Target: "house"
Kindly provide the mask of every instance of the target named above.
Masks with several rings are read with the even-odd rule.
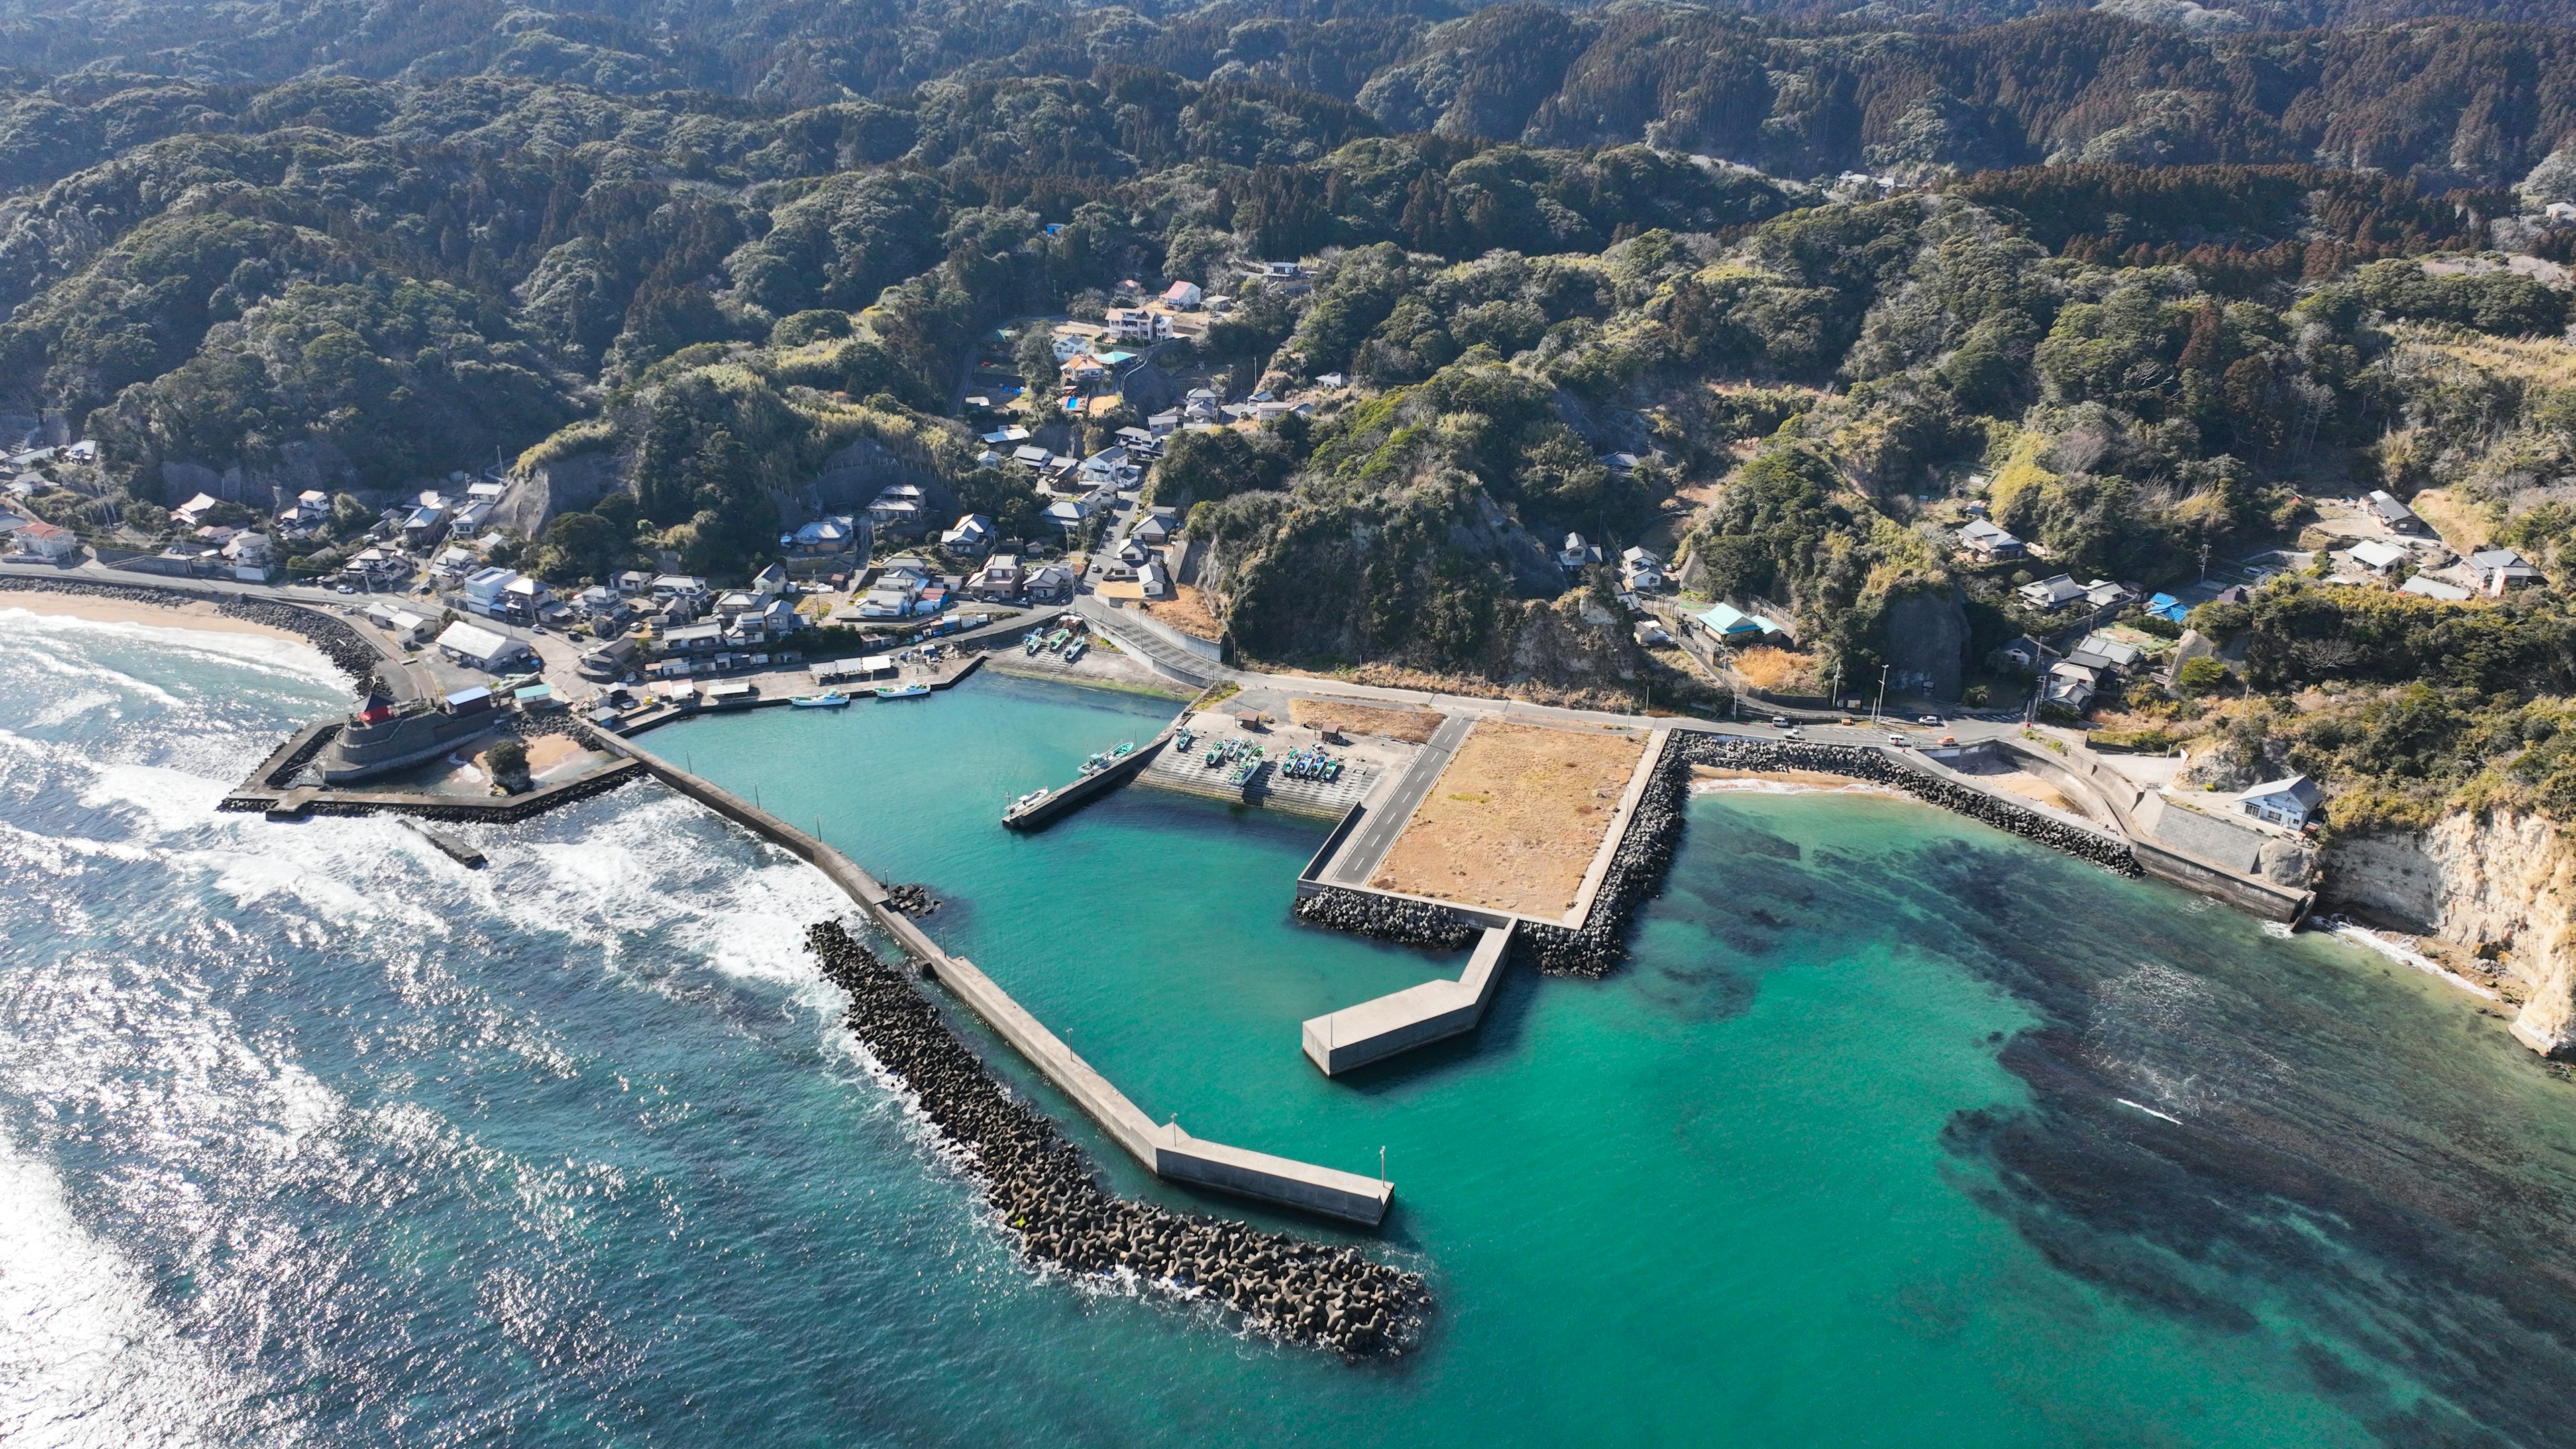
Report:
[[[1615,451],[1598,455],[1597,461],[1613,474],[1625,476],[1633,473],[1640,464],[1640,460],[1634,454],[1623,451]]]
[[[1136,568],[1136,577],[1144,598],[1157,599],[1170,597],[1173,591],[1169,571],[1159,559],[1149,559]]]
[[[985,565],[967,580],[964,590],[971,596],[979,599],[1000,600],[1011,598],[1020,593],[1023,585],[1022,572],[1017,555],[995,554],[986,560]]]
[[[205,515],[221,505],[221,501],[201,491],[184,503],[171,510],[172,518],[191,530],[201,525]]]
[[[1691,622],[1721,643],[1739,646],[1759,643],[1773,635],[1786,633],[1781,626],[1771,620],[1751,614],[1725,603],[1721,603],[1700,614],[1691,616]]]
[[[2126,671],[2134,668],[2145,652],[2138,646],[2098,631],[2088,635],[2078,644],[2074,656],[2088,655],[2103,662],[2096,667]]]
[[[76,535],[69,529],[44,521],[30,521],[15,531],[16,552],[23,556],[30,556],[57,563],[77,556],[80,546]]]
[[[2088,708],[2099,688],[2100,678],[2095,670],[2068,660],[2051,666],[2044,679],[2044,697],[2047,702],[2060,705],[2079,713]]]
[[[2403,546],[2379,539],[2367,539],[2353,546],[2347,555],[2355,564],[2373,574],[2385,575],[2401,564],[2411,562],[2413,554]]]
[[[1197,308],[1204,302],[1205,294],[1200,286],[1186,280],[1175,280],[1161,295],[1160,299],[1166,306],[1184,310]]]
[[[1292,261],[1264,261],[1247,268],[1245,274],[1247,280],[1260,283],[1266,290],[1279,295],[1298,295],[1311,287],[1311,279],[1307,269],[1300,263]]]
[[[1660,557],[1638,546],[1632,546],[1620,554],[1620,565],[1623,584],[1628,589],[1641,592],[1659,590],[1665,583]]]
[[[1963,549],[1973,557],[1986,562],[2022,556],[2026,550],[2023,542],[2009,532],[1984,519],[1974,519],[1960,528],[1958,534]]]
[[[678,624],[657,631],[653,641],[655,653],[668,655],[706,654],[722,646],[723,638],[723,624],[713,621],[698,623]]]
[[[1997,657],[2007,666],[2027,671],[2036,671],[2050,651],[2031,636],[2023,635],[2010,640],[1997,651]]]
[[[624,570],[613,577],[612,584],[620,594],[631,597],[640,593],[649,593],[653,582],[652,575],[642,570]]]
[[[2092,607],[2097,609],[2114,608],[2139,598],[2139,592],[2127,586],[2106,580],[2096,579],[2085,586],[2083,592],[2086,602]]]
[[[487,566],[469,575],[460,586],[463,604],[468,611],[489,617],[501,614],[506,607],[505,590],[519,577],[514,570],[497,566]]]
[[[550,591],[540,580],[524,576],[515,576],[503,588],[503,608],[510,617],[521,622],[536,622],[551,599]]]
[[[1319,387],[1329,390],[1339,390],[1345,388],[1348,384],[1346,375],[1338,371],[1319,374],[1315,380]]]
[[[771,563],[757,573],[749,585],[749,590],[762,599],[775,598],[789,591],[790,581],[785,569],[779,564]]]
[[[1049,505],[1045,512],[1047,519],[1065,533],[1069,534],[1079,531],[1086,520],[1089,512],[1079,500],[1059,500]]]
[[[1178,531],[1177,515],[1168,507],[1158,507],[1148,511],[1130,530],[1129,538],[1151,547],[1161,547]]]
[[[2422,521],[2411,509],[2384,490],[2374,490],[2366,495],[2364,502],[2366,508],[2384,524],[2395,532],[2420,533],[2425,531]]]
[[[236,579],[251,582],[266,582],[273,564],[271,539],[266,535],[254,532],[240,532],[226,542],[221,551],[223,557],[231,561]]]
[[[2466,563],[2482,591],[2494,596],[2543,582],[2543,575],[2511,548],[2495,548],[2470,553]]]
[[[918,537],[925,527],[923,495],[918,485],[898,484],[882,490],[866,507],[865,514],[874,532],[893,536]]]
[[[2086,588],[2075,583],[2069,575],[2061,574],[2044,580],[2040,580],[2020,586],[2016,591],[2024,602],[2035,608],[2052,611],[2087,598]]]
[[[980,514],[968,514],[959,518],[956,524],[941,534],[940,545],[950,553],[961,555],[980,555],[990,548],[995,540],[996,524],[991,517]]]
[[[1151,342],[1166,340],[1173,336],[1171,317],[1166,313],[1137,307],[1133,308],[1111,308],[1106,314],[1106,322],[1111,336],[1120,341]]]
[[[1074,595],[1075,581],[1072,569],[1061,563],[1047,563],[1027,572],[1024,581],[1024,591],[1029,600],[1035,603],[1062,603],[1070,601]]]
[[[1600,562],[1600,549],[1589,544],[1581,534],[1569,532],[1555,556],[1561,569],[1568,573],[1574,573],[1589,565]]]
[[[1147,418],[1147,428],[1155,438],[1163,438],[1178,430],[1182,421],[1179,413],[1166,411],[1155,413]]]
[[[782,598],[772,598],[755,617],[766,638],[770,640],[783,639],[806,628],[809,621],[797,611],[793,600]]]
[[[445,509],[431,505],[422,505],[411,510],[403,519],[400,529],[404,542],[412,548],[424,548],[438,542],[447,533],[447,514]]]
[[[857,515],[833,515],[807,522],[782,539],[782,547],[800,557],[819,557],[866,553],[872,549],[873,524],[862,522]]]
[[[528,645],[491,630],[460,621],[449,625],[436,637],[436,648],[454,662],[489,673],[500,673],[519,660],[535,658]]]
[[[2168,593],[2156,592],[2151,595],[2144,606],[2149,614],[2180,625],[2186,619],[2189,611],[2178,599]]]
[[[2302,773],[2259,784],[2235,795],[2235,800],[2243,813],[2289,829],[2301,829],[2322,799],[2322,792],[2315,782]]]
[[[882,577],[860,601],[857,612],[862,619],[873,620],[901,619],[912,616],[921,588],[921,583],[907,576],[891,574]]]

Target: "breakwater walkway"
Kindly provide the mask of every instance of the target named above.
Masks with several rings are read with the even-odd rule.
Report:
[[[603,747],[637,763],[657,779],[814,865],[855,901],[875,924],[1092,1119],[1141,1165],[1165,1180],[1215,1190],[1372,1227],[1382,1222],[1391,1200],[1392,1185],[1385,1181],[1192,1137],[1173,1119],[1158,1125],[971,962],[948,954],[889,902],[887,889],[831,845],[628,740],[602,740]]]
[[[1460,980],[1428,982],[1305,1021],[1301,1026],[1304,1052],[1328,1077],[1434,1042],[1469,1032],[1480,1024],[1493,998],[1517,922],[1485,928]]]

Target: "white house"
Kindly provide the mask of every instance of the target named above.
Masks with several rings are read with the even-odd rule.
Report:
[[[1120,341],[1150,343],[1169,339],[1173,334],[1170,316],[1166,313],[1139,308],[1110,308],[1106,314],[1106,323],[1112,337]]]
[[[2412,553],[2401,545],[2378,539],[2367,539],[2354,545],[2348,554],[2355,564],[2372,573],[2384,575],[2403,563],[2411,561]]]
[[[69,529],[45,521],[32,521],[15,530],[17,552],[56,562],[75,556],[80,546],[77,536]]]
[[[1196,284],[1185,280],[1179,280],[1174,282],[1161,294],[1161,301],[1171,307],[1183,309],[1197,308],[1204,300],[1205,294],[1202,288]]]
[[[2322,792],[2313,780],[2303,774],[2258,784],[2235,797],[2242,812],[2273,824],[2295,829],[2303,826],[2322,798]]]
[[[1665,583],[1661,559],[1651,552],[1633,545],[1620,554],[1620,565],[1623,582],[1626,588],[1633,591],[1651,591],[1661,589]]]
[[[519,577],[514,570],[497,566],[488,566],[467,576],[460,589],[464,605],[471,612],[491,616],[499,615],[506,607],[506,589]]]
[[[940,540],[941,546],[953,554],[981,554],[993,544],[996,524],[988,515],[968,514],[960,518],[955,525],[942,533]]]
[[[202,524],[204,515],[220,505],[221,500],[201,492],[172,510],[172,518],[192,529]]]

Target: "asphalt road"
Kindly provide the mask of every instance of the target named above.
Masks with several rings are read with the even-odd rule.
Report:
[[[1343,884],[1365,884],[1472,726],[1473,719],[1453,715],[1437,727],[1384,801],[1370,815],[1341,854],[1333,875]]]

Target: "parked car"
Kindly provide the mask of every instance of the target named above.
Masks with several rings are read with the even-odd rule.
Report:
[[[1918,716],[1916,722],[1921,725],[1936,727],[1940,726],[1943,722],[1940,716],[1932,714]]]
[[[1786,716],[1774,716],[1767,722],[1774,728],[1788,729],[1792,727],[1792,723]]]

